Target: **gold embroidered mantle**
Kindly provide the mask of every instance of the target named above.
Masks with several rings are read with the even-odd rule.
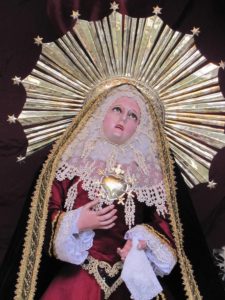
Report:
[[[33,197],[29,217],[24,245],[23,254],[20,266],[14,299],[19,300],[23,299],[30,300],[34,298],[37,277],[45,233],[45,229],[48,210],[48,203],[51,193],[51,187],[53,182],[60,158],[65,150],[83,127],[99,105],[107,93],[101,90],[96,89],[91,98],[63,135],[54,146],[47,160],[44,165],[36,186],[36,190]],[[135,84],[135,81],[123,78],[116,78],[105,84],[105,88],[118,86],[122,84],[133,84],[144,96],[154,125],[163,176],[166,192],[166,196],[170,222],[175,243],[178,261],[181,271],[184,288],[188,299],[193,300],[199,300],[201,297],[193,273],[191,264],[185,254],[183,246],[182,224],[180,220],[176,197],[175,180],[173,170],[173,163],[171,159],[168,145],[165,138],[162,126],[152,104],[150,95],[146,94],[145,90],[140,86]]]

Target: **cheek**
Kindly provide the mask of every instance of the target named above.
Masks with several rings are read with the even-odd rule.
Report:
[[[126,135],[127,137],[131,137],[135,132],[137,128],[138,124],[135,122],[131,121],[127,124],[126,131]]]
[[[109,136],[111,133],[116,123],[116,116],[109,113],[105,116],[105,117],[103,121],[103,132],[107,135],[105,136]]]
[[[104,119],[103,124],[103,130],[106,131],[107,131],[107,130],[112,128],[115,122],[113,116],[111,114],[107,114]]]

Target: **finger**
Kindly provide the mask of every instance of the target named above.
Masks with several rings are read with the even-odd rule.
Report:
[[[114,222],[117,218],[117,216],[115,216],[105,221],[100,221],[100,225],[107,226],[105,225],[109,225]]]
[[[85,208],[90,209],[97,205],[98,204],[98,200],[95,200],[91,201],[83,206],[85,206]]]
[[[99,218],[100,222],[105,221],[110,219],[116,214],[117,210],[115,209],[113,209],[113,210],[109,212],[106,214],[99,216]]]
[[[109,229],[113,227],[114,225],[115,227],[115,223],[111,223],[113,224],[101,227],[101,229],[105,229],[103,230],[108,229]]]
[[[104,215],[112,210],[115,206],[113,204],[108,206],[107,206],[97,212],[98,217],[99,216]]]
[[[121,248],[117,248],[117,253],[120,253],[121,252]]]
[[[147,246],[147,242],[143,240],[140,240],[137,247],[139,250],[145,250]]]

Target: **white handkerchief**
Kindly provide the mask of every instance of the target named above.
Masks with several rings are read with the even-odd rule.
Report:
[[[124,263],[122,272],[121,276],[130,292],[134,300],[148,300],[152,299],[156,296],[161,292],[162,292],[162,288],[145,253],[144,250],[137,250],[138,240],[134,238],[132,242],[132,247],[127,256]]]

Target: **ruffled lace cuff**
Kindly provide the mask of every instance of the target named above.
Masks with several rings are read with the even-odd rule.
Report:
[[[94,231],[90,230],[79,233],[77,226],[77,222],[79,218],[82,207],[78,209],[74,210],[65,213],[60,216],[57,226],[54,242],[53,241],[54,247],[54,252],[56,257],[61,260],[67,262],[78,265],[82,264],[88,256],[88,250],[93,246]]]
[[[154,229],[150,227],[146,228],[146,227],[142,225],[138,225],[128,231],[125,235],[125,239],[130,239],[145,240],[147,243],[147,248],[145,251],[146,255],[150,261],[156,275],[162,276],[170,274],[177,261],[174,249],[166,242],[162,238]]]

